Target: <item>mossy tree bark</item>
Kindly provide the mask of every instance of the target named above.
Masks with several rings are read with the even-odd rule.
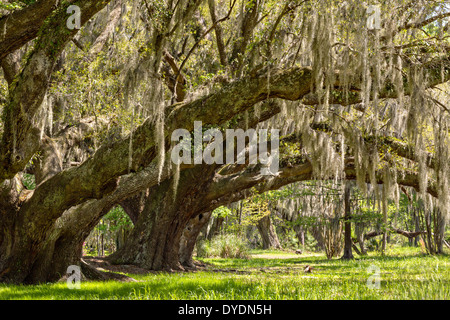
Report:
[[[183,267],[187,267],[194,268],[195,266],[193,262],[193,254],[196,243],[200,233],[204,227],[209,221],[211,217],[212,212],[210,211],[208,212],[202,213],[195,217],[191,219],[187,225],[184,230],[181,238],[180,245],[179,260]]]
[[[127,263],[154,270],[183,270],[180,260],[180,246],[182,242],[183,232],[186,237],[185,229],[191,220],[199,216],[199,212],[203,212],[209,205],[205,200],[208,187],[212,183],[215,172],[215,167],[199,166],[191,170],[182,171],[176,190],[173,184],[175,180],[169,179],[154,187],[150,188],[145,206],[124,246],[110,257],[110,261],[120,264]],[[198,232],[193,234],[196,238]]]
[[[342,259],[348,260],[353,258],[352,248],[353,242],[351,236],[351,198],[350,200],[351,194],[351,185],[347,182],[345,186],[344,197],[344,246]]]
[[[280,243],[274,226],[270,218],[270,215],[266,215],[260,219],[257,224],[257,227],[262,239],[263,243],[263,249],[282,249],[282,247]]]

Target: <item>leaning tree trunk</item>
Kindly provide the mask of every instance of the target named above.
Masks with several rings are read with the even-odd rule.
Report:
[[[27,202],[35,191],[25,189],[17,175],[14,179],[0,186],[0,272],[0,281],[12,283],[24,283],[29,284],[55,281],[65,274],[68,266],[80,263],[83,241],[90,231],[89,220],[91,216],[84,215],[88,222],[70,218],[70,210],[54,221],[50,219],[47,220],[42,208],[37,208],[33,206],[28,206]],[[37,166],[36,173],[49,173],[55,166],[47,165],[43,171],[44,166]],[[38,174],[37,184],[42,176],[46,175]],[[57,172],[58,168],[53,172]]]
[[[51,257],[46,259],[39,259],[43,255],[50,255],[45,251],[49,244],[54,241],[50,237],[52,230],[51,226],[42,227],[38,227],[31,223],[27,223],[17,212],[11,211],[7,213],[9,217],[18,217],[11,221],[3,221],[2,226],[2,235],[0,241],[0,281],[7,283],[23,283],[27,284],[31,283],[46,282],[48,274],[53,272],[46,267],[50,266],[52,269],[58,267],[58,263],[52,264]],[[68,260],[72,260],[73,248],[71,252],[63,253]],[[45,261],[45,263],[40,262]]]
[[[140,195],[136,196],[139,190],[146,190],[147,183],[152,180],[152,175],[148,175],[143,171],[139,174],[122,177],[121,183],[115,191],[98,200],[91,200],[79,205],[66,210],[62,216],[58,218],[42,242],[40,248],[33,257],[33,262],[23,282],[30,283],[50,282],[59,280],[66,272],[68,265],[82,265],[82,247],[85,240],[104,215],[108,213],[116,204],[130,203],[124,199],[130,198],[137,199]],[[133,206],[134,210],[130,216],[130,210],[126,211],[132,219],[139,215],[139,207]]]
[[[65,274],[69,265],[80,265],[81,259],[83,242],[101,218],[105,214],[118,202],[130,194],[133,189],[129,187],[138,185],[135,179],[129,177],[123,179],[124,183],[113,192],[99,200],[91,200],[67,210],[52,223],[44,224],[35,227],[36,221],[25,223],[19,214],[13,210],[17,207],[17,202],[12,202],[10,207],[6,198],[6,189],[0,187],[0,214],[4,214],[0,220],[1,227],[0,238],[0,281],[18,283],[42,283],[56,281]],[[19,199],[24,199],[30,191],[20,187],[21,184],[19,180],[9,189],[13,191],[23,189],[20,193]],[[41,214],[37,211],[32,212],[36,214]]]
[[[68,266],[73,265],[80,266],[82,255],[82,248],[84,242],[94,228],[105,214],[109,212],[113,205],[111,204],[104,206],[97,207],[98,202],[92,201],[71,209],[64,213],[62,217],[57,220],[41,251],[36,256],[35,262],[27,277],[25,282],[29,283],[52,282],[57,281],[66,274]]]
[[[0,267],[2,271],[0,277],[2,282],[21,283],[27,284],[54,281],[58,280],[65,272],[69,265],[80,263],[82,245],[83,241],[57,234],[57,238],[52,238],[52,233],[56,230],[48,231],[42,231],[38,229],[30,227],[27,231],[33,235],[28,235],[24,232],[14,232],[13,236],[15,240],[12,247],[6,249],[6,253],[9,253],[8,258],[3,260]]]
[[[192,259],[193,255],[194,248],[200,233],[204,227],[209,221],[211,217],[212,212],[202,213],[195,217],[190,220],[188,224],[185,228],[182,235],[180,243],[179,261],[183,266],[192,268],[195,267]]]
[[[270,215],[266,215],[260,219],[257,224],[258,231],[259,231],[262,238],[263,244],[263,249],[267,249],[271,248],[276,249],[282,249],[282,248],[275,230],[270,218]]]

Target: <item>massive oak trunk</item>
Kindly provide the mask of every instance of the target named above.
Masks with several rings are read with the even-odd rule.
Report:
[[[20,224],[15,224],[12,230],[3,232],[7,238],[2,244],[2,259],[0,267],[1,272],[0,276],[1,282],[18,283],[37,283],[41,282],[54,281],[61,277],[69,265],[74,264],[78,264],[81,256],[81,244],[77,243],[75,238],[67,238],[57,235],[57,239],[51,238],[51,233],[35,228],[31,225],[26,232],[22,230],[17,230]]]
[[[32,223],[26,232],[19,230],[23,228],[9,228],[3,233],[10,236],[5,239],[14,241],[2,241],[0,248],[2,255],[5,259],[0,261],[1,281],[5,282],[33,284],[34,283],[43,283],[56,281],[65,275],[69,265],[79,265],[82,257],[82,249],[83,243],[91,231],[100,220],[102,216],[108,212],[111,207],[106,207],[99,211],[92,207],[89,203],[83,206],[76,207],[68,211],[47,230],[33,228]],[[94,214],[90,214],[89,209],[93,209]]]
[[[155,270],[183,270],[181,262],[189,264],[190,260],[189,255],[193,252],[187,253],[193,247],[192,243],[187,243],[185,228],[194,219],[199,217],[200,213],[211,204],[203,201],[206,195],[208,186],[212,183],[215,170],[214,166],[199,166],[191,170],[181,172],[178,186],[174,189],[174,179],[169,179],[154,187],[150,188],[145,206],[124,246],[108,258],[114,263],[123,264],[123,263],[134,264],[144,268]],[[195,241],[202,226],[190,234],[189,241]],[[183,239],[185,248],[180,252],[180,245]]]

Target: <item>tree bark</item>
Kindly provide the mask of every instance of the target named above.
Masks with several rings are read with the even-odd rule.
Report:
[[[275,230],[274,226],[270,218],[270,214],[266,215],[259,220],[257,224],[258,232],[259,230],[263,243],[263,249],[282,249],[282,248]]]
[[[120,202],[120,206],[124,209],[125,213],[129,216],[134,225],[135,224],[136,224],[141,213],[144,208],[145,204],[146,197],[148,197],[148,190],[145,190],[147,191],[142,192],[137,195],[128,198]]]
[[[0,60],[10,53],[18,49],[37,36],[39,30],[46,19],[56,7],[59,1],[55,0],[43,0],[34,3],[20,10],[14,12],[0,19],[0,29],[3,30],[3,35],[0,42]]]
[[[316,225],[317,226],[312,226],[310,230],[311,234],[316,241],[317,242],[316,247],[317,250],[324,250],[325,248],[325,241],[322,232],[321,227]]]
[[[199,235],[204,226],[208,223],[211,217],[212,212],[202,213],[195,217],[190,220],[188,224],[185,228],[182,235],[180,243],[179,261],[184,267],[188,267],[192,268],[195,267],[192,259],[193,257],[193,252]]]
[[[203,212],[210,204],[203,201],[207,193],[206,188],[212,183],[215,167],[198,166],[193,169],[182,172],[176,190],[174,190],[173,179],[169,179],[150,189],[145,206],[136,224],[123,248],[110,256],[109,260],[114,263],[121,264],[125,263],[132,264],[148,269],[157,270],[183,270],[184,268],[181,263],[180,255],[184,263],[189,263],[189,258],[185,259],[191,245],[186,238],[183,239],[184,251],[180,252],[183,235],[188,236],[185,230],[192,218],[199,217],[199,212]],[[188,239],[195,242],[201,227],[190,235],[196,239]]]
[[[351,236],[351,205],[350,201],[351,191],[351,187],[350,183],[346,183],[345,187],[344,196],[344,251],[343,255],[341,259],[348,260],[354,258],[352,252],[352,248],[353,242]]]
[[[364,223],[360,222],[356,222],[355,225],[355,231],[357,240],[360,247],[360,249],[361,255],[367,255],[367,251],[364,244]]]

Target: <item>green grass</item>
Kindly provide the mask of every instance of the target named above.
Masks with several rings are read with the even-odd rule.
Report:
[[[0,299],[196,299],[256,299],[260,300],[275,299],[450,299],[450,256],[444,255],[435,257],[422,255],[418,249],[406,248],[398,248],[388,252],[387,256],[381,257],[374,254],[350,261],[328,260],[321,254],[306,254],[298,256],[282,251],[266,251],[256,250],[252,251],[253,259],[200,259],[208,264],[207,271],[175,273],[165,273],[142,275],[132,275],[138,282],[129,283],[109,282],[83,282],[80,289],[68,289],[65,283],[48,284],[27,286],[0,285]],[[380,289],[372,289],[367,286],[367,280],[372,274],[367,270],[372,264],[380,269]],[[303,267],[307,264],[314,267],[313,273],[303,273]]]

